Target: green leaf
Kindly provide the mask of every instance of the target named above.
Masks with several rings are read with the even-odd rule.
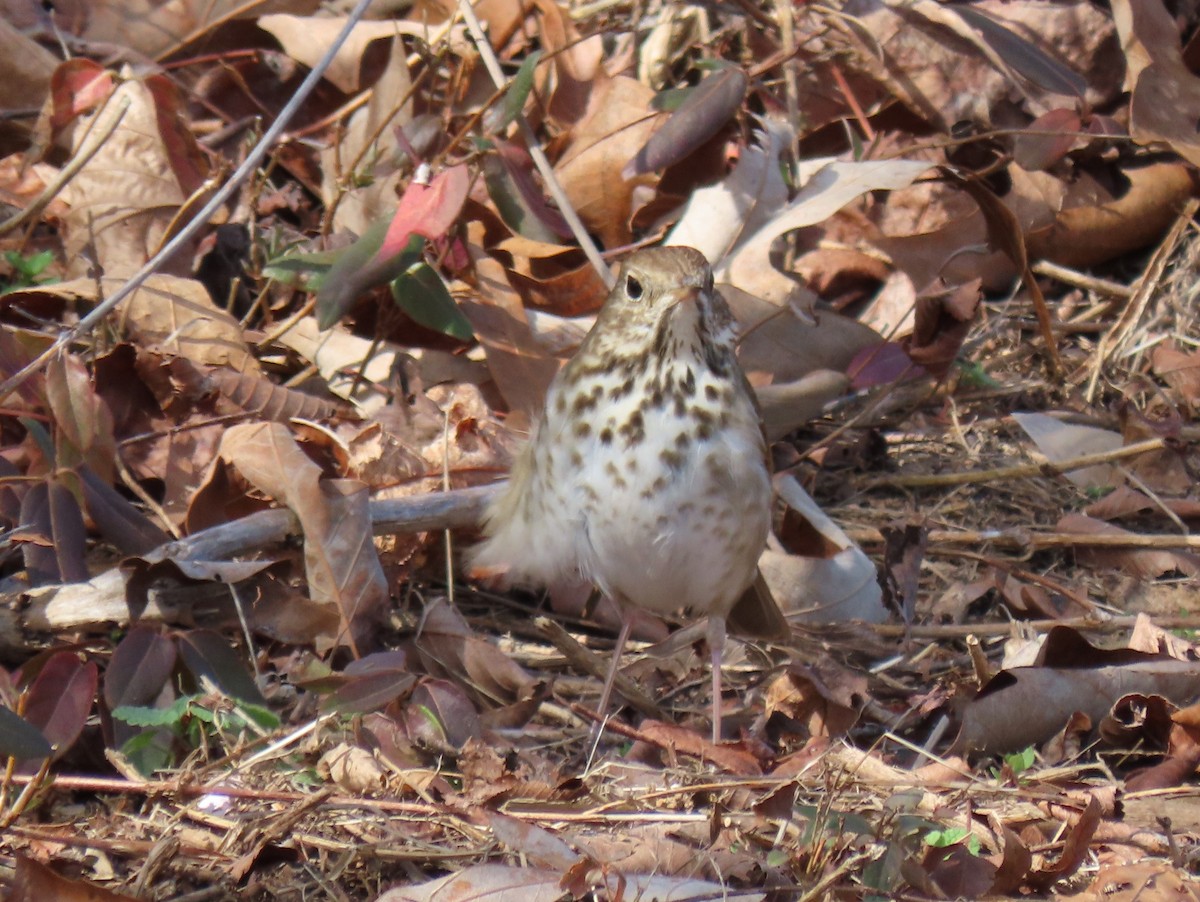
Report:
[[[13,277],[11,282],[0,282],[0,294],[6,293],[46,282],[58,281],[53,279],[47,280],[41,280],[37,278],[54,260],[53,251],[48,250],[25,256],[15,251],[6,251],[3,257],[13,270]]]
[[[53,462],[57,460],[55,445],[48,431],[42,423],[32,418],[26,417],[17,417],[20,423],[35,441],[46,460]]]
[[[533,210],[506,166],[497,154],[488,154],[482,158],[481,165],[488,193],[506,225],[526,238],[551,244],[559,244],[559,238],[553,231]]]
[[[181,696],[168,708],[157,708],[137,706],[120,706],[112,710],[112,717],[134,726],[152,727],[176,727],[181,724],[193,700],[192,696]]]
[[[659,91],[650,101],[650,108],[663,112],[673,112],[679,108],[693,91],[695,87],[687,87],[683,88],[672,88]]]
[[[931,831],[924,838],[927,845],[937,848],[944,848],[960,844],[966,839],[965,846],[970,854],[977,855],[981,852],[981,844],[977,836],[970,833],[967,829],[960,827],[948,827],[943,829]]]
[[[460,340],[469,341],[474,337],[470,323],[454,301],[439,273],[423,261],[412,266],[392,284],[392,293],[399,306],[414,320],[425,327],[436,330]]]
[[[274,730],[280,726],[280,718],[274,712],[263,706],[242,701],[238,701],[236,709],[237,712],[246,723],[253,724],[264,731]]]
[[[428,725],[430,735],[434,737],[439,741],[443,743],[447,742],[447,738],[445,730],[440,720],[433,710],[428,705],[417,705],[416,710],[422,717]]]
[[[308,290],[319,290],[333,264],[340,255],[340,251],[324,251],[311,253],[290,253],[270,260],[263,268],[264,275],[282,284],[290,286],[300,286]]]
[[[412,236],[403,252],[387,261],[375,261],[376,256],[382,246],[390,225],[389,218],[373,223],[355,243],[337,252],[338,258],[326,273],[318,292],[316,310],[320,330],[328,329],[350,309],[357,298],[374,286],[388,283],[410,266],[423,250],[425,239],[419,235]]]
[[[958,361],[961,374],[960,379],[962,385],[979,389],[996,389],[1000,387],[1000,383],[990,376],[980,363],[972,361]]]
[[[313,767],[303,768],[289,761],[289,766],[283,770],[284,775],[288,777],[295,786],[302,787],[316,788],[324,786],[326,782]]]
[[[542,50],[537,50],[524,60],[511,82],[500,106],[491,111],[493,115],[486,116],[484,126],[487,132],[494,133],[505,129],[522,112],[527,98],[533,86],[535,70],[541,58]]]
[[[134,736],[125,742],[121,749],[122,753],[142,776],[149,778],[157,771],[172,767],[175,763],[175,757],[172,751],[172,733],[159,729],[145,731]]]
[[[1036,753],[1032,747],[1028,747],[1022,751],[1010,754],[1004,757],[1006,762],[1015,774],[1019,774],[1032,768],[1036,760]]]
[[[25,257],[14,251],[8,251],[5,255],[8,262],[21,276],[28,280],[32,280],[42,273],[53,261],[54,257],[53,253],[50,249]]]
[[[930,846],[937,848],[946,847],[957,843],[967,836],[967,832],[964,828],[958,827],[950,827],[931,831],[925,835],[925,843]]]

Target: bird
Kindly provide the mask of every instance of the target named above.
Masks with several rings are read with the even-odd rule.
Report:
[[[782,638],[788,627],[757,568],[770,529],[772,488],[768,448],[756,399],[736,357],[736,323],[704,255],[692,247],[666,246],[638,250],[622,261],[616,282],[576,353],[552,380],[530,438],[516,456],[509,481],[484,512],[482,540],[472,552],[472,565],[482,572],[506,572],[505,582],[529,587],[589,583],[618,605],[622,623],[599,703],[600,725],[607,716],[616,673],[637,609],[664,615],[685,608],[695,617],[706,617],[712,672],[712,742],[721,741],[721,664],[728,626],[762,638]]]

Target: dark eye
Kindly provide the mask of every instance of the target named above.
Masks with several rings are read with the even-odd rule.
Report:
[[[625,289],[627,297],[633,300],[637,300],[641,298],[643,294],[643,287],[640,281],[630,274],[626,279]]]

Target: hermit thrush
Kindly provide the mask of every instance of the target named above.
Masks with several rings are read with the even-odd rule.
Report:
[[[734,320],[703,255],[690,247],[639,250],[623,263],[616,284],[577,353],[552,381],[536,430],[516,460],[509,483],[486,512],[483,543],[474,551],[474,565],[490,570],[507,565],[509,582],[537,585],[589,581],[620,606],[623,622],[600,703],[601,716],[606,715],[618,662],[631,628],[630,608],[667,613],[683,608],[708,617],[707,637],[712,659],[713,741],[721,737],[721,662],[728,617],[757,634],[781,634],[787,626],[757,573],[757,563],[769,530],[771,490],[767,449],[754,396],[736,360]]]

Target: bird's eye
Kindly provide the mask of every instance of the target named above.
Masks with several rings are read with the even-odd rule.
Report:
[[[626,279],[625,289],[627,297],[633,300],[637,300],[641,298],[643,294],[643,287],[640,281],[630,274]]]

